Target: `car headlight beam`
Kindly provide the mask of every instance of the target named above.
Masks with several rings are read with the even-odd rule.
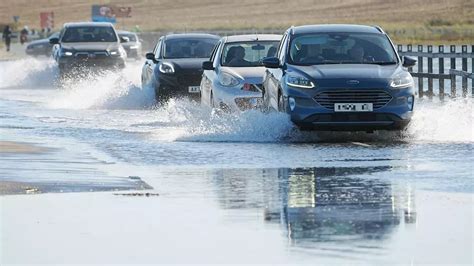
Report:
[[[161,62],[163,63],[160,63],[159,67],[159,71],[162,73],[166,74],[170,74],[175,73],[175,70],[173,65],[169,63],[165,62]]]
[[[414,84],[412,76],[410,74],[406,73],[406,74],[398,76],[392,79],[390,86],[393,88],[404,88],[412,86]]]
[[[292,87],[301,88],[310,89],[315,87],[315,84],[307,78],[299,76],[295,76],[289,75],[288,77],[287,75],[286,83],[287,85]]]
[[[229,87],[233,87],[238,85],[239,84],[239,80],[234,76],[228,73],[222,72],[219,75],[218,80],[219,78],[219,82],[222,86]]]

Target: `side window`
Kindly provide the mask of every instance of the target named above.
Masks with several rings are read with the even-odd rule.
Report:
[[[220,46],[222,42],[218,42],[215,46],[211,54],[210,59],[211,62],[214,62],[217,52],[218,51]]]
[[[161,52],[162,48],[161,50],[162,45],[163,37],[161,37],[158,42],[156,46],[155,47],[154,52],[156,60],[157,59],[161,58]]]
[[[58,38],[60,39],[58,40],[61,40],[64,34],[65,30],[65,28],[62,28],[61,30]]]
[[[283,62],[284,62],[286,50],[287,47],[288,33],[285,33],[285,34],[282,39],[280,43],[280,45],[278,51],[278,57],[282,63]]]

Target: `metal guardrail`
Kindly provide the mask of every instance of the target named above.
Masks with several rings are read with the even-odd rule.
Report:
[[[405,56],[413,56],[418,58],[416,73],[412,67],[408,69],[412,76],[418,79],[418,93],[419,97],[427,96],[431,98],[435,96],[434,89],[434,80],[438,80],[438,95],[440,99],[444,99],[445,95],[445,80],[450,80],[451,87],[449,96],[453,98],[457,96],[457,77],[461,78],[461,85],[462,97],[468,97],[468,79],[471,79],[471,93],[474,98],[474,76],[472,72],[474,69],[474,45],[471,45],[471,51],[468,52],[468,45],[462,45],[460,53],[457,51],[459,46],[453,45],[450,46],[449,52],[445,52],[444,45],[438,45],[438,52],[433,52],[433,45],[422,46],[418,44],[417,51],[413,51],[413,45],[406,45],[406,51],[403,51],[403,46],[399,44],[397,48],[400,55]],[[449,59],[450,69],[445,74],[445,59]],[[433,68],[433,64],[436,59],[438,66],[438,73],[434,73]],[[469,60],[471,65],[471,72],[468,72],[468,64]],[[461,62],[461,69],[457,69],[459,59]],[[427,79],[427,90],[424,89],[425,79]],[[425,60],[427,63],[427,73],[424,67]]]

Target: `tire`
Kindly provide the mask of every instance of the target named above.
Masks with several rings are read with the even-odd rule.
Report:
[[[286,110],[285,111],[284,99],[283,95],[280,91],[278,101],[278,111],[281,112],[285,112]]]
[[[270,112],[270,105],[269,98],[267,94],[267,90],[265,89],[264,88],[263,98],[263,102],[262,111],[265,112]]]
[[[214,108],[212,109],[216,108],[216,105],[215,104],[212,90],[211,89],[210,98],[210,104],[211,108]]]

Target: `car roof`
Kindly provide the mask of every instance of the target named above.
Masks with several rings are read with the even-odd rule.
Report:
[[[64,24],[64,27],[85,27],[89,26],[102,27],[113,27],[113,24],[112,24],[108,22],[69,22]]]
[[[165,35],[165,39],[169,40],[170,39],[177,39],[196,38],[218,39],[220,39],[220,37],[216,35],[204,33],[171,33],[173,34],[169,34]]]
[[[118,33],[116,34],[130,34],[137,35],[135,34],[137,33],[128,31],[120,30],[115,31]]]
[[[363,33],[376,33],[380,34],[384,32],[378,27],[374,26],[361,25],[351,24],[325,24],[323,25],[308,25],[292,27],[292,34],[299,34],[314,33],[343,32],[348,33],[346,32]]]
[[[257,40],[264,41],[280,41],[282,37],[282,35],[274,34],[249,34],[245,35],[238,35],[228,36],[224,37],[224,42],[227,43],[236,42],[257,41]]]

